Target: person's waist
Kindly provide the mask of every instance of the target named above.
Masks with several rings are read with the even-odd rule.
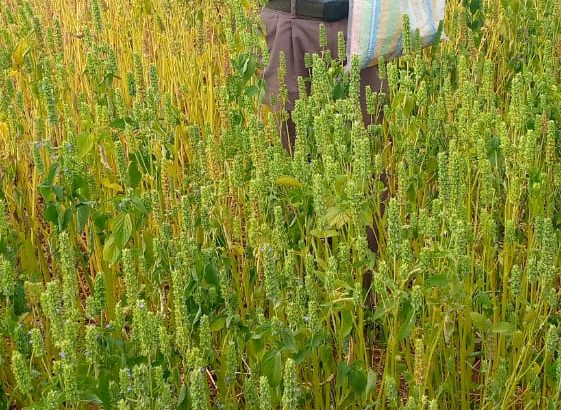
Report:
[[[349,9],[349,2],[345,0],[325,1],[327,2],[308,0],[295,0],[296,12],[296,16],[301,18],[320,19],[328,22],[341,20],[348,17]],[[269,0],[266,7],[270,9],[290,13],[291,11],[291,0]]]

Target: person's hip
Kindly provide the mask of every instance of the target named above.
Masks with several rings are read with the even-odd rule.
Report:
[[[349,2],[346,0],[330,0],[326,1],[308,0],[270,0],[265,7],[280,12],[290,14],[294,11],[294,17],[298,18],[314,20],[320,20],[326,22],[335,22],[347,18],[349,13]]]

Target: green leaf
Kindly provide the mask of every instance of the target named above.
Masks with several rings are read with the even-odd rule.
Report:
[[[333,355],[333,351],[330,344],[326,343],[319,347],[319,355],[322,365],[323,368],[326,369],[326,372],[330,372],[334,368],[336,364]]]
[[[404,101],[403,112],[405,118],[408,118],[411,114],[415,105],[415,101],[414,97],[410,96],[407,96]]]
[[[64,191],[62,187],[60,186],[52,186],[51,189],[52,191],[55,195],[57,200],[59,201],[63,201],[64,199]]]
[[[369,369],[368,372],[367,380],[366,393],[368,395],[374,391],[376,387],[377,380],[377,376],[373,369]]]
[[[439,275],[434,275],[428,278],[426,282],[427,285],[433,287],[443,287],[447,285],[450,281],[447,275],[445,274],[441,274]]]
[[[244,66],[243,67],[243,78],[244,82],[247,82],[254,74],[256,70],[257,66],[257,61],[254,57],[250,56],[249,56],[245,62]]]
[[[484,314],[477,312],[471,312],[470,314],[473,326],[478,330],[482,332],[483,332],[487,331],[490,327],[491,326],[491,322]]]
[[[214,263],[210,263],[205,266],[204,273],[206,281],[210,284],[215,286],[219,286],[218,272],[216,267]]]
[[[90,209],[89,205],[84,203],[79,203],[76,208],[77,220],[77,232],[79,233],[83,232],[83,230],[88,220],[89,216],[89,209]]]
[[[111,264],[115,263],[118,259],[120,255],[120,250],[116,244],[113,235],[111,235],[105,243],[104,245],[103,252],[103,259]]]
[[[351,368],[350,367],[347,363],[343,362],[338,365],[337,370],[336,384],[336,388],[338,388],[342,387],[345,381],[346,380]]]
[[[310,233],[311,235],[315,237],[324,239],[325,238],[335,237],[340,236],[338,232],[334,230],[325,230],[313,229]]]
[[[89,185],[87,179],[82,176],[78,174],[74,174],[72,177],[72,181],[71,188],[72,196],[77,197],[82,197],[87,196],[89,188]]]
[[[101,405],[103,404],[103,402],[96,394],[92,393],[83,393],[80,400]]]
[[[273,350],[265,354],[262,360],[262,368],[264,373],[268,379],[270,384],[272,388],[276,387],[280,384],[282,376],[282,357],[281,352],[277,350]]]
[[[47,177],[44,184],[47,185],[52,185],[54,182],[55,178],[58,173],[59,165],[56,161],[50,167],[47,174]]]
[[[348,390],[347,389],[339,399],[335,406],[335,408],[347,409],[352,407],[356,400],[355,396],[352,391]]]
[[[113,235],[116,246],[120,249],[122,249],[125,247],[131,236],[133,227],[131,215],[127,213],[125,214],[121,214],[114,218],[113,223]]]
[[[393,303],[388,302],[384,304],[382,304],[377,306],[371,319],[375,321],[381,318],[385,315],[391,310]]]
[[[332,97],[334,101],[335,101],[342,98],[346,96],[347,92],[347,89],[342,81],[340,81],[335,84],[332,94]]]
[[[58,206],[57,204],[53,202],[49,202],[45,208],[44,211],[44,219],[54,224],[58,224]]]
[[[36,270],[37,264],[37,260],[35,257],[35,246],[33,245],[30,237],[22,238],[24,239],[23,244],[22,255],[25,255],[21,259],[21,268],[22,272],[32,272]]]
[[[295,354],[299,351],[298,350],[294,337],[294,334],[287,329],[282,329],[278,336],[278,340],[275,341],[274,346],[280,351],[288,351]]]
[[[349,335],[353,327],[353,319],[351,313],[346,309],[341,311],[341,326],[339,330],[339,335],[340,339],[343,339]]]
[[[291,176],[280,176],[276,179],[275,183],[278,185],[286,187],[295,188],[300,188],[303,186],[301,182],[297,179]]]
[[[178,398],[177,404],[177,408],[187,408],[183,405],[186,404],[187,390],[186,384],[184,383],[182,383],[180,391]]]
[[[67,228],[72,218],[73,211],[72,208],[67,208],[62,215],[59,212],[59,230],[63,230]]]
[[[255,96],[259,94],[259,89],[257,86],[253,85],[249,87],[248,87],[245,92],[246,96],[250,97],[250,98]]]
[[[509,0],[509,4],[514,14],[518,13],[520,9],[520,0]]]
[[[331,227],[338,229],[342,228],[342,227],[350,222],[351,218],[351,214],[349,210],[343,210],[338,206],[327,209],[325,216]]]
[[[363,368],[358,364],[353,364],[349,372],[348,376],[350,385],[352,389],[355,393],[363,393],[367,386],[367,377]]]
[[[138,187],[141,181],[142,177],[142,173],[140,172],[136,158],[129,163],[128,171],[131,187],[134,188]]]
[[[525,334],[520,330],[516,330],[513,334],[513,338],[512,342],[514,347],[518,348],[522,346],[524,342],[525,338]]]
[[[263,339],[250,339],[246,344],[248,351],[249,354],[255,356],[253,357],[257,357],[261,355],[265,348],[265,340]]]
[[[211,331],[214,332],[218,331],[224,328],[226,321],[226,316],[221,316],[214,320],[209,326]]]
[[[77,148],[78,159],[82,159],[87,156],[87,155],[92,149],[94,145],[95,139],[93,135],[85,132],[80,134],[77,138]]]
[[[403,306],[400,312],[400,318],[403,318],[403,323],[399,331],[398,337],[398,341],[403,340],[409,336],[412,330],[415,323],[415,311],[413,307],[412,307],[410,303],[406,302]]]
[[[105,228],[108,218],[109,220],[109,215],[104,213],[94,211],[92,215],[93,221],[95,225],[98,230],[103,231]]]
[[[397,109],[400,105],[402,105],[405,99],[406,95],[403,91],[399,91],[394,97],[391,103],[391,106],[393,110]]]
[[[109,125],[112,128],[123,130],[125,129],[127,124],[133,124],[133,120],[132,119],[127,117],[128,118],[119,118],[112,121]]]
[[[516,330],[514,324],[513,324],[509,322],[502,322],[498,324],[494,326],[493,326],[492,330],[494,333],[498,333],[507,336],[512,336],[515,330]]]

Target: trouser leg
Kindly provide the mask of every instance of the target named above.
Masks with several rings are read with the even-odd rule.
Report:
[[[366,100],[366,95],[365,91],[367,86],[370,86],[375,93],[385,89],[385,84],[379,80],[377,67],[370,67],[361,71],[361,93],[360,102],[363,119],[365,126],[372,124],[372,117],[367,113]],[[293,154],[296,135],[295,125],[291,117],[291,111],[288,111],[288,118],[286,122],[282,124],[281,136],[284,149],[291,155]],[[297,97],[295,94],[292,98],[289,94],[289,107],[294,107],[294,101]],[[376,118],[373,119],[375,123],[381,123],[383,119],[382,114]]]

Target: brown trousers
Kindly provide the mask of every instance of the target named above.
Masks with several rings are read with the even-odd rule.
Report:
[[[295,0],[291,0],[291,13],[264,8],[261,14],[262,19],[266,28],[266,36],[270,57],[270,62],[264,73],[267,88],[265,98],[266,102],[270,103],[272,95],[278,95],[279,90],[278,73],[280,51],[284,52],[286,63],[287,74],[285,80],[288,93],[288,100],[286,109],[289,113],[293,110],[295,101],[298,97],[298,76],[305,78],[309,76],[309,70],[305,67],[304,58],[306,53],[312,54],[321,52],[319,41],[320,23],[325,25],[329,49],[333,57],[338,58],[337,45],[338,32],[343,32],[346,38],[347,32],[348,20],[344,19],[336,22],[324,22],[323,20],[298,18],[295,12]],[[365,89],[369,84],[373,91],[387,91],[387,83],[379,80],[378,67],[374,66],[361,71],[361,104],[364,120],[367,124],[370,119],[366,112]],[[282,127],[283,146],[288,152],[292,153],[295,137],[295,128],[290,116],[286,125]],[[375,253],[378,249],[378,236],[375,227],[367,227],[367,236],[370,249]],[[384,212],[384,204],[387,199],[387,194],[383,194],[381,211]],[[387,185],[387,176],[382,174],[381,179]]]
[[[321,52],[319,40],[320,25],[324,23],[328,42],[327,47],[333,57],[338,58],[337,41],[338,33],[342,32],[346,38],[347,32],[348,20],[344,19],[334,22],[327,22],[317,19],[298,18],[295,13],[295,0],[291,0],[292,5],[290,13],[264,8],[261,14],[266,30],[266,37],[270,55],[270,62],[264,73],[264,77],[267,86],[265,99],[268,104],[272,95],[278,95],[279,89],[278,73],[280,52],[284,52],[287,70],[285,81],[288,93],[288,99],[286,110],[290,113],[294,107],[294,103],[298,96],[298,85],[297,80],[300,75],[304,78],[309,77],[309,70],[305,67],[304,58],[306,53],[312,54]],[[365,90],[366,86],[370,85],[373,91],[385,90],[386,84],[380,81],[377,67],[374,66],[361,71],[361,104],[365,122],[369,121],[366,111]],[[283,132],[283,145],[291,153],[294,141],[294,124],[289,120],[287,125],[289,133]]]

